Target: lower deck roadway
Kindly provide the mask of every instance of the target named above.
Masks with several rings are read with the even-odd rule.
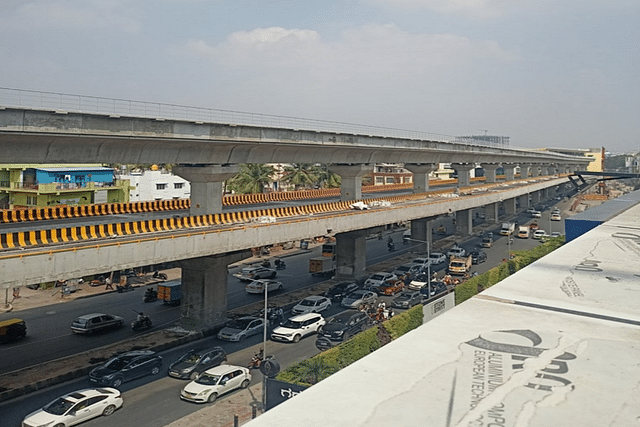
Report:
[[[475,208],[564,183],[566,178],[548,178],[541,181],[519,181],[509,185],[499,184],[496,191],[486,191],[480,195],[436,198],[432,200],[406,202],[393,205],[389,208],[376,208],[368,211],[318,214],[280,219],[274,224],[261,225],[251,224],[236,224],[225,226],[203,227],[172,232],[152,233],[114,239],[95,240],[19,250],[7,250],[0,252],[0,273],[3,277],[2,288],[59,280],[112,270],[120,270],[133,267],[244,250],[249,248],[325,235],[329,232],[334,234],[421,218],[433,217],[455,211]]]

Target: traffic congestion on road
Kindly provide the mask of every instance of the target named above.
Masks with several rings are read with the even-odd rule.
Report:
[[[213,402],[261,380],[263,375],[247,368],[253,353],[262,345],[264,321],[261,317],[236,318],[216,335],[159,353],[141,351],[104,362],[93,370],[91,375],[0,403],[0,425],[17,426],[33,411],[44,411],[44,415],[31,415],[23,426],[43,425],[69,416],[78,422],[90,419],[85,425],[105,426],[136,425],[140,427],[164,425],[198,409],[192,402]],[[361,285],[347,281],[333,287],[323,295],[307,296],[269,318],[267,351],[277,359],[283,367],[302,360],[339,343],[375,323],[451,289],[447,282],[450,257],[470,260],[459,280],[484,272],[510,258],[512,251],[531,249],[540,243],[533,233],[526,238],[499,235],[500,224],[489,224],[479,217],[474,219],[475,235],[457,238],[451,234],[437,234],[438,229],[455,230],[451,216],[435,220],[434,249],[430,255],[413,254],[403,227],[389,228],[381,239],[374,238],[367,240],[367,265],[372,266],[371,277]],[[177,325],[181,308],[157,302],[145,304],[142,290],[132,292],[103,294],[97,297],[80,299],[53,308],[45,306],[19,312],[28,325],[27,339],[0,346],[1,374],[130,338],[134,332],[126,326],[141,312],[153,319],[153,330]],[[317,255],[318,247],[312,250],[297,250],[286,257],[286,268],[277,270],[246,263],[233,266],[229,271],[229,309],[243,307],[263,300],[267,288],[268,298],[296,290],[303,290],[328,278],[309,274],[309,258]],[[556,219],[568,205],[562,198],[537,205],[534,210],[509,218],[509,222],[530,228],[534,223],[543,238],[553,233],[564,234],[564,223]],[[83,328],[87,329],[95,315],[104,313],[116,322],[117,326],[102,333],[74,334],[70,328],[74,319],[89,319]],[[72,392],[93,388],[104,392],[84,391],[82,395]],[[60,421],[60,425],[72,425],[72,421]],[[394,242],[394,251],[389,250],[389,241]],[[0,320],[15,316],[4,313]],[[384,264],[386,271],[377,271]]]

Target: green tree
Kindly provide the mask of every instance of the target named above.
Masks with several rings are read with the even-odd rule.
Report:
[[[311,384],[315,384],[334,373],[336,369],[327,364],[322,357],[315,357],[301,362],[298,368],[298,372],[300,376],[300,380],[305,383]]]
[[[295,190],[298,190],[302,188],[311,188],[318,180],[316,167],[312,164],[300,163],[295,163],[290,166],[286,166],[281,181],[289,185],[293,185]]]
[[[265,187],[269,185],[275,172],[274,167],[263,164],[242,164],[240,172],[227,182],[227,189],[240,194],[263,193]]]
[[[315,166],[317,178],[316,184],[321,188],[339,188],[341,185],[341,177],[331,171],[328,164],[321,164]]]

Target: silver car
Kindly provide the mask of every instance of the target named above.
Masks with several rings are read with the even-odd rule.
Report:
[[[72,332],[79,334],[90,334],[103,331],[105,330],[118,328],[123,326],[124,320],[122,317],[100,313],[93,313],[78,317],[73,322],[71,326]]]
[[[264,320],[261,318],[253,317],[247,316],[249,317],[244,317],[233,320],[226,325],[223,329],[219,331],[217,335],[218,339],[237,342],[242,340],[250,336],[258,334],[263,332],[264,324]]]
[[[342,300],[341,305],[347,308],[352,308],[357,309],[366,304],[371,304],[375,303],[378,295],[372,291],[362,290],[358,290],[353,292],[347,296]]]

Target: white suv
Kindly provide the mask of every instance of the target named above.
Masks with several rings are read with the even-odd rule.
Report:
[[[464,257],[466,254],[466,252],[464,248],[458,247],[453,247],[447,252],[447,256],[450,258],[451,256],[460,257]]]
[[[322,315],[315,313],[307,313],[290,318],[274,329],[271,335],[271,339],[275,341],[281,341],[298,343],[304,336],[319,332],[326,322]]]

